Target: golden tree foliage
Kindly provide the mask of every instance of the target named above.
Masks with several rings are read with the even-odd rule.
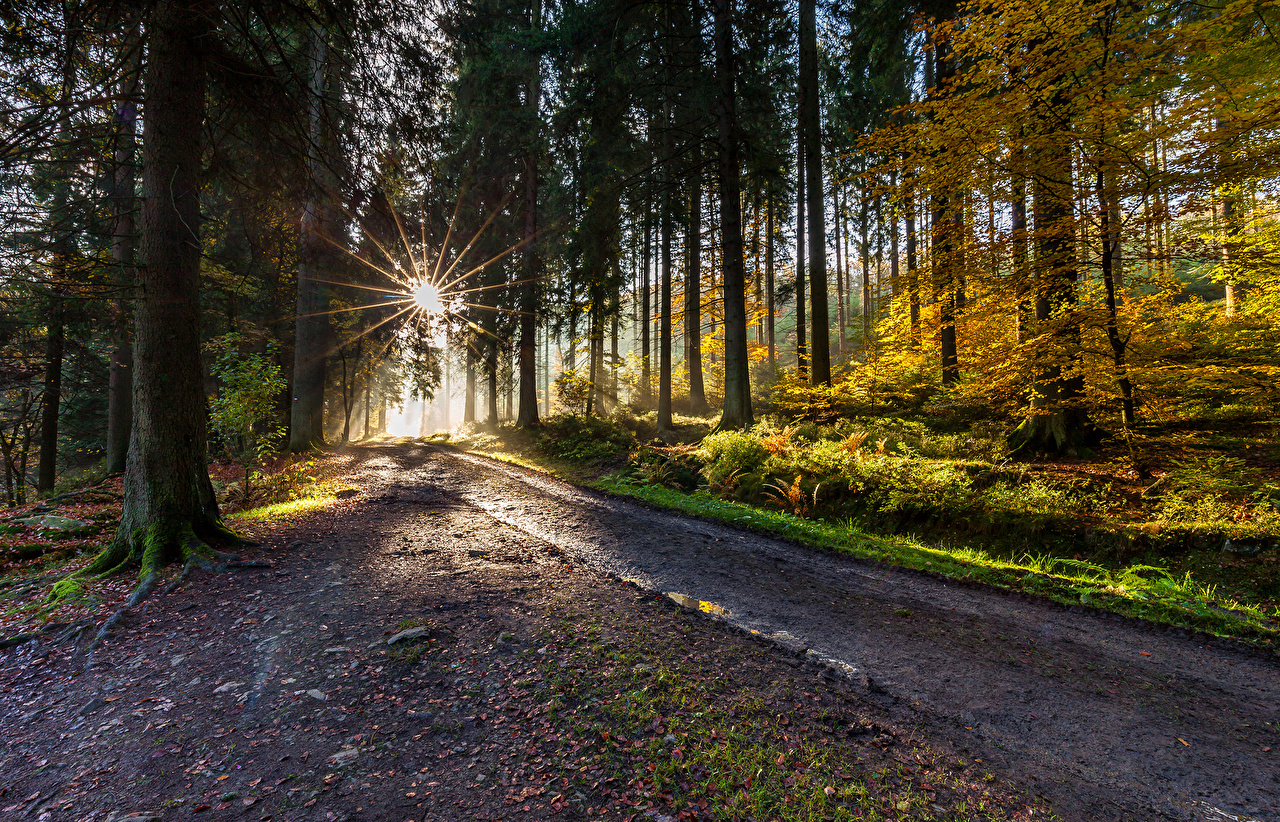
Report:
[[[964,200],[964,220],[945,237],[957,247],[943,257],[948,283],[961,283],[965,305],[956,320],[964,382],[955,390],[1016,413],[1044,392],[1046,363],[1061,381],[1078,378],[1084,385],[1072,399],[1100,420],[1117,416],[1127,392],[1147,416],[1168,414],[1187,400],[1275,403],[1280,376],[1280,225],[1277,221],[1277,184],[1280,178],[1280,10],[1273,4],[1241,0],[1205,5],[1084,0],[1014,0],[963,5],[954,20],[924,25],[927,43],[956,70],[864,142],[863,150],[883,160],[870,172],[900,204]],[[930,288],[928,248],[916,271],[924,332],[917,341],[908,324],[904,295],[879,322],[879,342],[853,379],[869,385],[868,373],[936,370],[940,294]],[[1067,219],[1035,224],[1049,198],[1064,201]],[[1071,244],[1066,258],[1045,260],[1051,239]],[[1026,205],[1026,230],[1013,230],[1014,203]],[[1223,304],[1214,301],[1224,285],[1232,298]]]

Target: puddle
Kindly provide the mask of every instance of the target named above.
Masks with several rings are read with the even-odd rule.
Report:
[[[727,609],[715,603],[701,600],[683,594],[667,591],[666,596],[679,605],[711,615],[722,617],[727,617],[731,614]]]

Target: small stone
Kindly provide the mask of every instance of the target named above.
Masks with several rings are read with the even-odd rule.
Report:
[[[327,695],[323,692],[317,689],[310,689],[305,692],[309,696],[323,702],[327,700]]]
[[[78,711],[78,716],[86,716],[94,712],[106,704],[104,700],[94,697]]]
[[[358,758],[359,753],[357,749],[353,747],[348,747],[340,750],[328,758],[327,762],[332,765],[338,767],[343,767],[352,763]]]
[[[348,653],[350,649],[344,646],[336,646],[323,649],[323,653],[327,655],[334,654]]]
[[[171,666],[175,667],[181,664],[185,661],[186,657],[185,655],[177,655],[171,659]]]
[[[385,642],[389,645],[393,645],[399,642],[418,638],[429,635],[431,632],[430,628],[424,627],[417,627],[401,631],[388,638]]]
[[[244,684],[243,682],[231,681],[223,684],[214,689],[214,694],[228,692]]]

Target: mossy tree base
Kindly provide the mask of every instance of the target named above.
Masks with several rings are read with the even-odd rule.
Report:
[[[1010,436],[1008,441],[1013,455],[1039,454],[1077,456],[1083,450],[1095,447],[1101,442],[1102,432],[1079,410],[1071,410],[1034,415],[1024,420]]]

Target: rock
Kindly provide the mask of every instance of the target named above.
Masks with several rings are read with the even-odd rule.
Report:
[[[79,716],[88,716],[106,704],[106,702],[100,698],[94,697],[77,712]]]
[[[227,682],[214,689],[213,693],[225,693],[244,684],[243,682],[233,681],[231,682]]]
[[[132,812],[115,812],[108,816],[106,822],[161,822],[162,817],[158,812],[142,811],[136,811]]]
[[[407,629],[399,632],[388,638],[385,642],[389,645],[393,645],[399,642],[418,638],[429,635],[432,631],[427,627],[416,627]]]
[[[344,767],[354,762],[358,757],[359,753],[357,749],[353,747],[348,747],[340,750],[328,758],[328,764],[338,767]]]
[[[323,653],[327,655],[334,654],[348,653],[350,649],[344,646],[336,646],[323,649]]]
[[[186,657],[185,655],[177,655],[171,659],[170,663],[173,668],[181,664],[185,661]]]
[[[322,702],[327,701],[327,695],[323,692],[317,689],[310,689],[306,691],[307,695]]]
[[[45,514],[17,519],[16,521],[33,528],[63,531],[89,527],[91,522],[50,514]]]

